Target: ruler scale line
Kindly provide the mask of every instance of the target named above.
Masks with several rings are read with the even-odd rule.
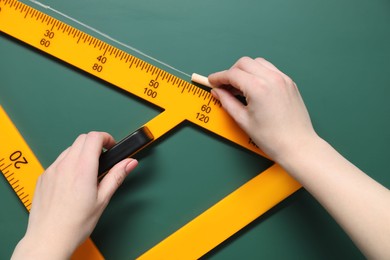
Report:
[[[22,6],[24,7],[19,11],[22,13],[24,13],[27,8],[26,6]]]
[[[5,170],[11,166],[13,164],[10,164],[7,166],[2,170]]]
[[[27,12],[25,12],[24,20],[25,18],[26,20],[26,18],[30,12],[29,8]]]

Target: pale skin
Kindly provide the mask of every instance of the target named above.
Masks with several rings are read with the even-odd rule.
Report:
[[[313,127],[307,110],[296,85],[291,79],[266,60],[261,58],[253,59],[245,57],[237,61],[230,69],[212,74],[208,78],[213,87],[212,94],[221,101],[222,105],[238,124],[267,155],[278,163],[322,204],[351,238],[368,259],[390,259],[390,191],[375,181],[344,158],[316,133]],[[137,160],[127,159],[115,165],[98,185],[97,180],[98,158],[103,147],[109,148],[115,144],[110,134],[93,132],[77,138],[73,145],[61,154],[58,158],[45,172],[38,181],[33,202],[26,234],[15,249],[12,259],[68,259],[76,248],[91,234],[108,202],[125,177],[137,166]],[[235,98],[233,94],[242,94],[246,99],[248,105],[244,105]]]
[[[80,135],[70,147],[62,153],[50,167],[39,177],[36,187],[26,234],[18,244],[11,259],[69,259],[75,250],[92,232],[112,196],[128,174],[136,167],[138,162],[133,159],[126,159],[116,164],[98,184],[98,159],[103,147],[110,148],[116,143],[110,134],[98,132],[92,132],[87,134]]]
[[[313,128],[309,115],[295,83],[287,76],[269,62],[262,58],[254,59],[243,57],[228,70],[209,75],[209,82],[215,87],[212,92],[221,102],[223,106],[227,111],[265,153],[278,163],[321,203],[351,238],[367,258],[374,259],[390,259],[390,191],[375,181],[344,158],[325,141],[317,135]],[[237,101],[232,94],[232,86],[234,91],[241,93],[247,99],[247,107]],[[224,86],[228,86],[228,92]]]

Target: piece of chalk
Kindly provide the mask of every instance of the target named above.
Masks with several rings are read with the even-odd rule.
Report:
[[[209,81],[207,77],[194,73],[193,72],[191,79],[194,82],[208,87],[212,88],[212,86]]]

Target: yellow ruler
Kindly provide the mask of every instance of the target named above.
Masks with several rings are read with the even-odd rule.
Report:
[[[220,103],[208,92],[108,44],[47,15],[15,0],[0,0],[0,31],[7,34],[112,84],[163,109],[163,112],[146,124],[149,129],[157,139],[182,122],[189,121],[203,128],[258,154],[263,155],[250,139],[236,124],[221,107]],[[252,179],[222,200],[142,255],[139,259],[197,259],[231,236],[285,198],[300,188],[300,185],[277,165],[273,166]],[[28,179],[24,181],[33,187],[34,183]]]

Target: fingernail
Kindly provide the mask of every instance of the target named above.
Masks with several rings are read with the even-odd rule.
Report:
[[[138,164],[138,161],[135,159],[133,159],[126,165],[125,170],[127,173],[128,173],[134,169]]]

